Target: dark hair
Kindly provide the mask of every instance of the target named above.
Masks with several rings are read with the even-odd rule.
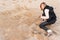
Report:
[[[40,9],[41,8],[42,4],[46,5],[45,1],[44,3],[43,1],[40,5]]]
[[[47,5],[45,4],[47,3],[43,2],[40,4],[40,8],[42,4],[43,4]]]
[[[43,4],[47,4],[44,2],[40,3]]]

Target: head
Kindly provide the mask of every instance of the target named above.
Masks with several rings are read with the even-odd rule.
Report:
[[[41,10],[42,10],[46,7],[46,3],[44,2],[43,1],[40,5]]]

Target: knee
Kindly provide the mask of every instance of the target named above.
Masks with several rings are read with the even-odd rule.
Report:
[[[40,24],[39,27],[42,28],[43,26],[43,24]]]

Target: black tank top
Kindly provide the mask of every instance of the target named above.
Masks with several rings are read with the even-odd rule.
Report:
[[[56,20],[56,16],[54,12],[53,7],[46,5],[46,6],[43,11],[43,14],[41,15],[45,16],[45,11],[44,13],[45,9],[49,9],[49,19],[47,19],[47,23],[48,22],[55,20]]]

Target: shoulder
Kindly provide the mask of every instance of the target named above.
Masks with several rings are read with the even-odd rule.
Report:
[[[47,5],[46,9],[52,10],[55,9],[51,6],[49,6]]]
[[[54,9],[51,5],[50,8],[50,10],[53,10]]]

